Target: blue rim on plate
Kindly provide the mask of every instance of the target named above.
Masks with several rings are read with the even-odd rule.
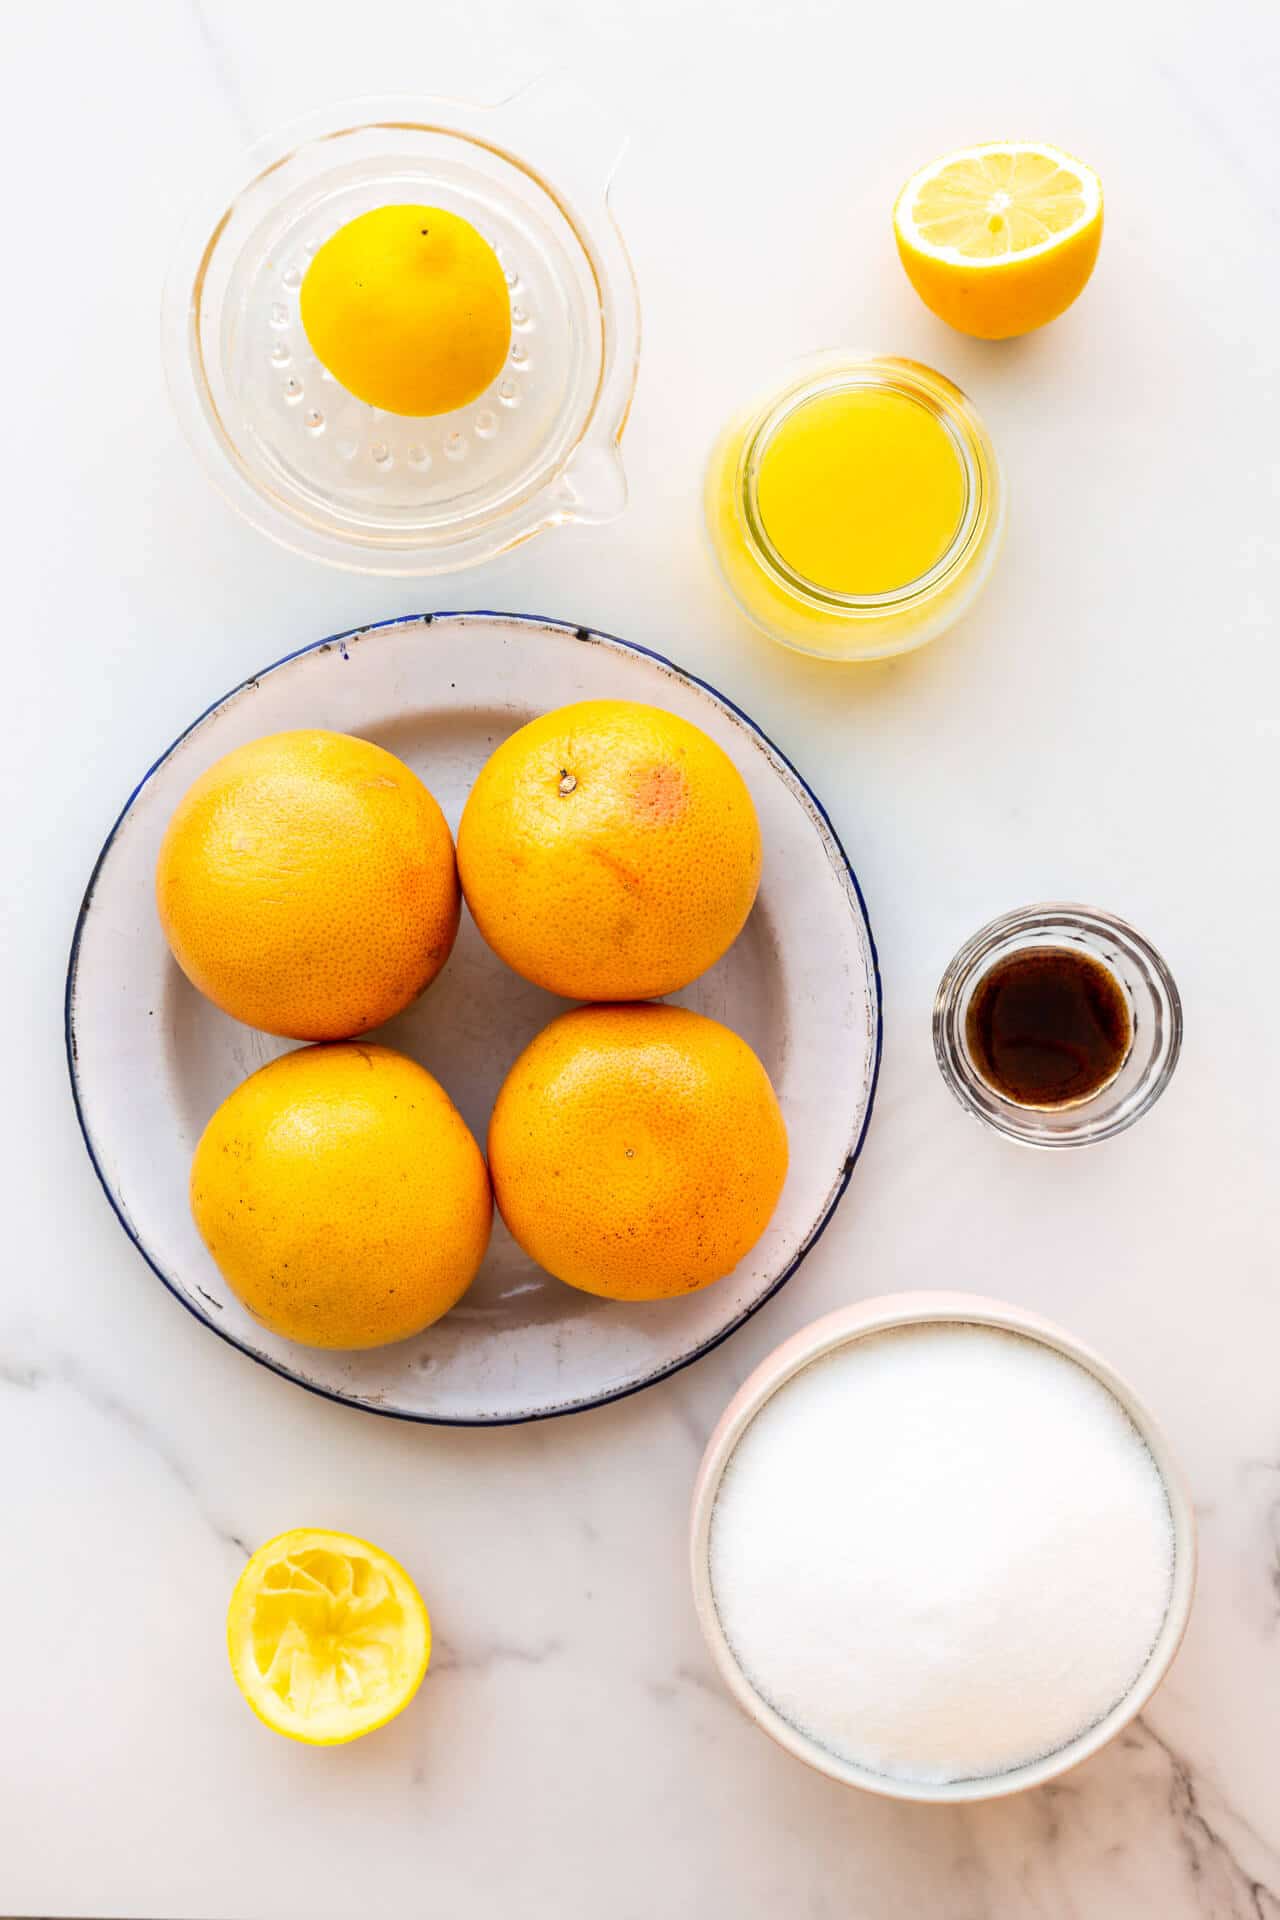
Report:
[[[194,718],[147,769],[122,806],[96,858],[75,920],[64,993],[64,1034],[72,1097],[85,1148],[104,1193],[126,1236],[173,1297],[203,1325],[251,1360],[307,1392],[353,1410],[418,1424],[458,1427],[510,1426],[563,1417],[620,1401],[680,1372],[720,1346],[778,1294],[821,1238],[844,1194],[864,1144],[875,1102],[883,1045],[883,1008],[878,955],[862,890],[850,860],[826,808],[793,763],[751,716],[713,685],[655,650],[600,630],[533,614],[513,614],[491,609],[441,610],[363,624],[292,650],[228,690]],[[157,1264],[127,1219],[93,1148],[81,1100],[75,1029],[74,998],[82,935],[102,867],[139,794],[182,742],[225,703],[294,660],[347,642],[376,631],[461,618],[488,618],[555,631],[582,642],[605,644],[653,661],[706,692],[754,733],[792,776],[814,807],[839,855],[862,916],[868,944],[875,995],[875,1028],[865,1110],[861,1125],[824,1212],[790,1262],[761,1296],[700,1346],[640,1379],[571,1404],[476,1420],[424,1413],[351,1399],[297,1373],[250,1346],[206,1314]]]

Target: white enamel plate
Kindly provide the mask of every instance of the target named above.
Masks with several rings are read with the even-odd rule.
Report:
[[[536,618],[475,613],[403,619],[316,644],[249,680],[196,721],[145,776],[111,832],[88,885],[72,949],[67,988],[67,1042],[73,1089],[89,1153],[120,1222],[158,1276],[197,1318],[251,1357],[306,1387],[364,1409],[433,1423],[494,1424],[566,1414],[637,1391],[704,1354],[740,1326],[792,1275],[828,1221],[846,1185],[869,1121],[879,1060],[881,1019],[875,951],[856,879],[816,797],[756,726],[721,696],[656,655],[604,635]],[[762,888],[747,927],[727,957],[677,999],[736,1028],[760,1054],[781,1100],[790,1139],[791,1169],[771,1227],[738,1269],[709,1289],[678,1301],[624,1306],[575,1292],[539,1271],[497,1222],[483,1270],[457,1309],[417,1338],[370,1353],[330,1353],[296,1346],[265,1331],[232,1296],[198,1236],[187,1207],[188,1168],[197,1139],[214,1108],[245,1076],[291,1045],[240,1025],[203,1000],[173,963],[155,916],[152,871],[169,814],[191,781],[225,752],[263,733],[309,725],[367,736],[407,761],[436,795],[455,830],[470,785],[493,746],[533,716],[573,700],[624,697],[666,707],[700,725],[730,754],[750,786],[765,840]],[[487,950],[466,914],[452,959],[423,997],[377,1036],[421,1061],[445,1086],[482,1144],[496,1091],[516,1054],[564,1004],[513,975]]]

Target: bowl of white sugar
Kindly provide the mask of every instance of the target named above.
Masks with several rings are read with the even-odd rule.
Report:
[[[707,1448],[694,1493],[691,1548],[694,1593],[701,1626],[722,1677],[741,1707],[786,1750],[836,1780],[898,1799],[946,1803],[998,1797],[1043,1783],[1096,1752],[1142,1709],[1169,1667],[1186,1627],[1195,1579],[1195,1524],[1191,1505],[1162,1433],[1127,1385],[1099,1358],[1059,1328],[1011,1305],[964,1294],[919,1291],[864,1302],[814,1322],[765,1360],[730,1403]]]

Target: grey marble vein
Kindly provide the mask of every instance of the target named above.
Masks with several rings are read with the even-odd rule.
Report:
[[[190,13],[200,40],[208,56],[209,66],[220,94],[231,111],[239,131],[248,144],[256,139],[257,131],[247,108],[237,69],[222,38],[214,31],[202,0],[189,0]]]
[[[681,1387],[674,1387],[668,1390],[668,1412],[692,1445],[696,1456],[700,1457],[706,1446],[713,1422],[703,1418],[693,1403],[692,1395]]]
[[[557,1637],[548,1637],[539,1641],[522,1643],[503,1638],[494,1637],[460,1647],[449,1642],[437,1641],[431,1664],[432,1671],[437,1673],[458,1672],[482,1673],[504,1665],[536,1666],[554,1658],[564,1651],[564,1643]]]
[[[1280,218],[1274,193],[1269,190],[1270,169],[1257,165],[1257,159],[1242,142],[1241,130],[1248,125],[1238,93],[1232,96],[1232,111],[1224,117],[1216,111],[1211,94],[1190,75],[1163,59],[1155,58],[1151,70],[1162,81],[1190,124],[1202,137],[1205,145],[1217,151],[1236,182],[1248,195],[1254,212],[1273,225]]]
[[[47,1376],[43,1370],[37,1367],[0,1357],[0,1383],[20,1390],[31,1391],[42,1385]]]
[[[1280,1460],[1256,1458],[1245,1461],[1241,1469],[1241,1478],[1246,1481],[1261,1477],[1273,1490],[1266,1499],[1263,1524],[1267,1555],[1265,1582],[1271,1609],[1268,1631],[1274,1634],[1280,1629]]]
[[[1141,1716],[1134,1727],[1165,1758],[1169,1771],[1168,1807],[1203,1912],[1217,1920],[1276,1920],[1280,1913],[1280,1891],[1248,1870],[1224,1834],[1219,1817],[1211,1820],[1205,1808],[1206,1792],[1190,1761],[1154,1730],[1147,1718]],[[1242,1817],[1215,1793],[1225,1816],[1274,1860],[1276,1854]]]
[[[703,1672],[687,1662],[681,1662],[675,1669],[671,1678],[649,1681],[647,1690],[652,1698],[663,1703],[676,1698],[686,1689],[692,1689],[715,1702],[737,1711],[732,1698],[712,1674]]]
[[[154,1456],[178,1487],[189,1497],[196,1511],[220,1541],[231,1546],[247,1560],[251,1551],[242,1537],[209,1509],[195,1476],[185,1459],[137,1408],[124,1400],[116,1391],[91,1375],[79,1360],[68,1354],[48,1355],[41,1364],[9,1356],[0,1354],[0,1386],[26,1392],[39,1392],[59,1386],[77,1396],[103,1418],[127,1433],[137,1446]]]

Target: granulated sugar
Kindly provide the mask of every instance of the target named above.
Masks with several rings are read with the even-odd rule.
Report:
[[[783,1717],[835,1755],[904,1782],[927,1784],[990,1776],[1055,1751],[1096,1722],[1126,1693],[1145,1665],[1170,1603],[1174,1556],[1172,1519],[1164,1485],[1149,1449],[1115,1398],[1084,1368],[1038,1341],[980,1326],[947,1324],[896,1329],[858,1340],[807,1367],[772,1396],[743,1435],[727,1467],[711,1520],[710,1572],[717,1611],[734,1654],[753,1686]]]

